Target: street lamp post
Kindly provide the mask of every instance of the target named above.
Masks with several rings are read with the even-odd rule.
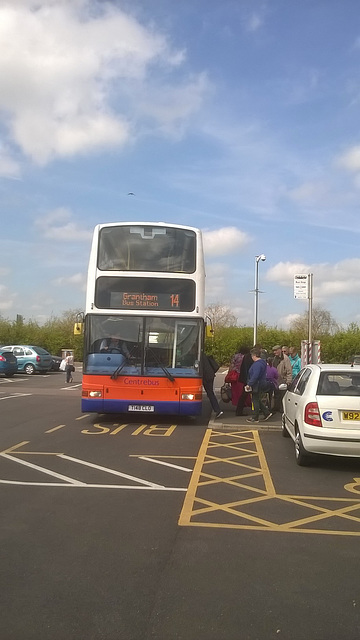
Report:
[[[254,291],[255,295],[254,312],[254,335],[253,340],[254,346],[257,342],[257,337],[258,315],[258,305],[259,283],[259,261],[266,261],[266,255],[263,254],[255,256],[255,287]]]

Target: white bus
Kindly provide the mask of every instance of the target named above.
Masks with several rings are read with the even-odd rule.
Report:
[[[204,338],[204,316],[205,276],[202,238],[200,230],[182,225],[147,222],[122,222],[96,225],[94,232],[88,272],[84,336],[84,358],[82,408],[84,412],[115,413],[143,412],[156,414],[199,415],[202,405],[202,382],[200,364]]]

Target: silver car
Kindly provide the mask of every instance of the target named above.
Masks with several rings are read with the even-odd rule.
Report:
[[[282,432],[285,437],[290,436],[294,441],[296,462],[300,465],[306,465],[311,462],[312,454],[323,454],[341,456],[360,456],[360,365],[319,364],[306,365],[295,378],[283,398]]]

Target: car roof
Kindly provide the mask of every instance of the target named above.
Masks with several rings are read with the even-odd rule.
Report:
[[[36,345],[20,344],[10,344],[5,346],[16,347],[21,347],[32,348],[36,347],[43,348],[38,346],[40,345]]]
[[[315,370],[317,369],[321,371],[345,372],[360,372],[360,365],[342,364],[338,364],[321,363],[315,364],[304,365],[310,368]]]

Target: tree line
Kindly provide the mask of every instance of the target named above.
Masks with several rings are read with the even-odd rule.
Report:
[[[61,356],[63,349],[70,349],[74,351],[74,356],[76,361],[82,361],[83,355],[83,336],[74,336],[74,326],[79,310],[68,310],[63,313],[61,317],[52,317],[41,325],[33,319],[12,321],[0,318],[0,345],[6,345],[19,344],[39,346],[47,350],[53,355],[57,355]]]
[[[77,309],[65,311],[61,317],[52,317],[41,325],[33,319],[12,321],[0,318],[0,344],[28,344],[42,347],[54,355],[61,355],[62,349],[73,349],[76,361],[83,361],[83,335],[74,335],[74,324],[81,310]],[[313,311],[313,338],[321,342],[321,361],[331,363],[345,363],[350,361],[353,355],[360,354],[360,325],[353,322],[346,329],[337,324],[328,311],[317,307]],[[245,326],[237,326],[235,317],[228,308],[221,305],[211,305],[206,311],[214,329],[213,338],[206,338],[205,347],[206,351],[212,354],[221,365],[227,366],[240,345],[253,347],[253,327]],[[257,332],[259,344],[270,352],[275,344],[294,346],[300,351],[301,341],[307,339],[307,313],[293,322],[288,330],[269,326],[265,323],[260,323]]]
[[[345,328],[338,324],[328,310],[319,307],[314,307],[312,317],[312,339],[320,341],[321,361],[329,363],[349,363],[355,354],[360,354],[360,325],[354,322]],[[216,304],[207,307],[206,312],[214,330],[213,337],[206,339],[205,349],[215,357],[219,364],[228,365],[233,354],[237,352],[239,345],[253,347],[253,327],[237,326],[235,317],[229,308]],[[296,317],[287,330],[276,327],[271,327],[264,323],[259,324],[257,332],[257,342],[271,353],[272,347],[276,344],[296,347],[300,355],[302,340],[308,340],[308,315],[306,311],[302,316]]]

